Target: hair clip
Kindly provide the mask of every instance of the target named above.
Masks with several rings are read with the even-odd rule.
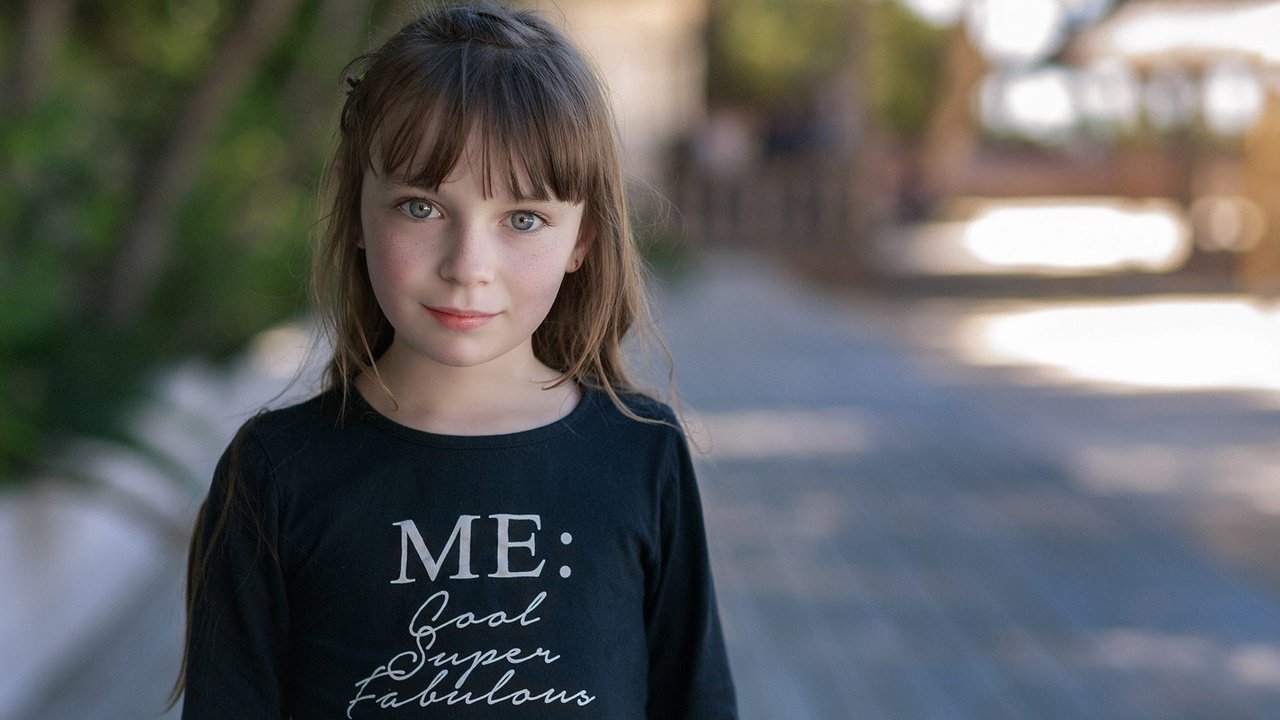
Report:
[[[352,94],[363,79],[363,74],[359,75],[353,75],[347,76],[346,81],[348,85],[346,92],[348,96]]]

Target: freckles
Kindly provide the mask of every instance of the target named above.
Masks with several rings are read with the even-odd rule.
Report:
[[[393,236],[380,236],[375,241],[366,243],[366,259],[372,274],[376,274],[388,288],[398,288],[405,287],[411,283],[416,275],[421,275],[422,251],[413,244]]]
[[[507,284],[517,295],[541,311],[549,309],[557,296],[565,275],[565,267],[568,261],[568,253],[554,247],[544,247],[535,252],[524,253],[518,258],[512,258]]]
[[[429,245],[420,239],[407,236],[390,236],[387,241],[388,249],[395,257],[405,261],[419,261],[430,256]]]
[[[516,261],[515,266],[518,276],[527,280],[530,284],[545,285],[558,285],[565,273],[565,268],[569,262],[570,253],[554,247],[544,247],[524,255]]]
[[[556,261],[556,254],[544,249],[535,252],[521,255],[515,262],[515,268],[522,275],[531,275],[545,274]]]
[[[408,235],[384,231],[379,237],[377,244],[381,249],[381,253],[389,261],[399,266],[409,263],[420,263],[430,255],[430,246],[420,238]]]

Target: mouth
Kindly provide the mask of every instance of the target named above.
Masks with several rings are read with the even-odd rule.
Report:
[[[469,330],[479,328],[491,321],[497,315],[493,313],[486,313],[481,311],[446,307],[437,307],[427,306],[426,309],[435,320],[448,329],[457,330]]]

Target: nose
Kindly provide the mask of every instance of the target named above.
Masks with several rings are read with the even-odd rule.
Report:
[[[460,225],[454,231],[449,233],[446,241],[448,245],[447,250],[442,257],[439,268],[439,275],[448,281],[461,286],[473,286],[487,283],[493,280],[495,260],[493,256],[494,249],[486,233],[478,227]]]

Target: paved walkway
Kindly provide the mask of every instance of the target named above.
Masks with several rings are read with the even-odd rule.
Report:
[[[1112,451],[1131,479],[1168,472],[1162,467],[1144,468],[1142,451],[1160,440],[1193,451],[1275,442],[1280,418],[1229,396],[1128,396],[1010,385],[1010,373],[972,371],[927,350],[950,319],[871,299],[825,300],[784,281],[762,277],[759,268],[723,260],[715,273],[694,275],[668,293],[665,323],[689,406],[701,412],[715,442],[700,466],[744,718],[974,718],[1276,718],[1280,710],[1280,594],[1264,585],[1267,548],[1236,547],[1240,567],[1229,563],[1204,532],[1235,518],[1267,523],[1239,497],[1217,498],[1195,493],[1101,493],[1081,458]]]
[[[1228,501],[1190,493],[1103,493],[1091,482],[1081,448],[1119,459],[1131,474],[1143,475],[1141,452],[1126,466],[1126,453],[1159,440],[1189,448],[1251,447],[1277,435],[1278,419],[1226,396],[1107,397],[1084,390],[1010,386],[1005,374],[967,369],[926,348],[950,320],[946,313],[911,314],[909,304],[817,295],[745,261],[718,258],[669,285],[660,305],[661,325],[678,360],[686,410],[698,421],[699,464],[723,611],[745,720],[1084,718],[1280,718],[1280,583],[1271,585],[1257,546],[1223,528],[1280,526],[1236,497]],[[96,637],[81,661],[46,679],[48,700],[6,720],[154,717],[176,659],[179,554],[159,561],[153,586],[140,587],[125,620]]]

